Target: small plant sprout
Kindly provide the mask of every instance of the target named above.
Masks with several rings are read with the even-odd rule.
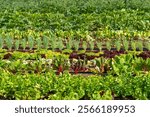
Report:
[[[90,49],[93,50],[94,50],[94,42],[92,41],[88,44],[90,44]]]
[[[18,50],[19,48],[20,41],[18,40],[16,40],[15,43],[15,49]]]
[[[57,46],[55,37],[52,41],[51,39],[51,47],[53,51],[54,51]]]
[[[30,50],[32,50],[34,46],[34,40],[32,36],[28,36],[28,42]]]
[[[143,45],[142,41],[137,41],[136,44],[137,48],[141,51],[143,51]]]
[[[64,46],[63,42],[61,38],[59,38],[57,45],[57,48],[58,46],[59,50],[61,50],[65,47]]]
[[[120,51],[121,47],[121,42],[122,41],[119,40],[115,41],[115,44],[117,51]]]
[[[48,37],[44,36],[43,39],[43,44],[45,49],[48,49],[49,43]]]
[[[40,38],[39,37],[36,41],[37,45],[37,48],[38,50],[42,48],[41,47],[42,42]]]
[[[106,47],[110,52],[111,48],[111,44],[110,41],[107,41],[106,43]]]
[[[66,42],[66,47],[67,49],[71,49],[72,47],[72,39],[69,39],[67,43]]]
[[[9,35],[7,35],[6,40],[6,44],[9,50],[11,50],[13,45],[13,40],[11,36]]]
[[[150,50],[150,42],[146,42],[148,43],[145,43],[146,48],[149,50]]]
[[[101,42],[97,42],[97,46],[100,51],[102,50],[102,43]]]
[[[21,44],[23,48],[24,51],[26,48],[26,43],[27,45],[26,39],[23,39]]]
[[[132,41],[131,43],[131,47],[133,51],[136,51],[136,45],[135,41]]]
[[[123,44],[125,51],[128,51],[129,47],[129,42],[128,41],[124,39],[123,42]]]
[[[1,34],[0,37],[0,49],[4,48],[3,47],[3,42],[4,44]]]
[[[87,46],[87,45],[86,41],[84,41],[83,40],[82,47],[86,52]]]
[[[80,41],[74,40],[74,45],[75,51],[78,51],[79,47],[79,45]]]

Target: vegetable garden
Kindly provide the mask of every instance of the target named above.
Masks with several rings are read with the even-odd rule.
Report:
[[[66,0],[12,0],[0,0],[0,99],[5,100],[119,100],[146,100],[150,99],[150,0]]]

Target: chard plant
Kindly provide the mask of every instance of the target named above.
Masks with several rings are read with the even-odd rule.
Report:
[[[49,41],[47,37],[45,35],[43,38],[43,44],[45,49],[48,49],[49,43]]]
[[[6,40],[6,44],[9,50],[11,50],[13,45],[13,40],[11,36],[9,35],[7,35]]]
[[[0,49],[4,48],[3,47],[3,44],[4,42],[1,35],[0,36]]]
[[[125,51],[128,51],[129,47],[129,42],[128,41],[124,39],[123,42],[123,44]]]
[[[18,40],[16,40],[15,43],[15,49],[18,50],[19,48],[20,41]]]
[[[107,41],[106,43],[106,47],[110,52],[111,48],[111,44],[110,41]]]
[[[87,45],[86,41],[84,41],[83,40],[82,47],[86,52],[87,46]]]
[[[115,44],[117,51],[120,51],[121,47],[121,42],[122,41],[119,40],[115,41]]]
[[[21,44],[23,48],[24,51],[26,49],[26,45],[27,43],[26,39],[23,39]]]
[[[102,50],[102,43],[101,42],[97,42],[97,46],[100,51]]]
[[[32,36],[28,36],[28,42],[30,50],[32,50],[34,46],[34,40]]]
[[[38,50],[41,49],[42,42],[40,38],[39,37],[36,41],[37,45],[37,48]]]

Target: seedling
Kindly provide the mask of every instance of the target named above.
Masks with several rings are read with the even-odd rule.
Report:
[[[106,47],[110,52],[111,48],[111,44],[108,40],[106,43]]]
[[[118,52],[121,48],[121,44],[120,40],[116,40],[118,41],[115,41],[115,45]]]
[[[4,44],[1,34],[0,37],[0,49],[4,48],[3,47],[3,42]]]
[[[37,45],[37,46],[38,51],[41,47],[42,42],[40,38],[39,37],[36,41]]]
[[[24,39],[23,38],[22,43],[23,50],[25,50],[26,46],[26,39]]]
[[[6,44],[9,50],[11,50],[13,45],[13,40],[10,35],[7,35],[6,40]]]
[[[19,48],[20,41],[18,40],[16,40],[15,43],[15,49],[18,50]]]
[[[49,43],[49,41],[47,37],[45,35],[43,38],[43,44],[45,49],[48,49]]]
[[[34,40],[32,36],[28,36],[28,42],[30,50],[32,50],[34,46]]]
[[[98,49],[101,51],[102,49],[102,44],[103,43],[99,42],[97,44]]]
[[[86,52],[87,46],[87,45],[86,41],[84,41],[83,40],[82,47]]]

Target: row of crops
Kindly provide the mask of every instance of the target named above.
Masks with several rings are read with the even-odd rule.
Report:
[[[112,100],[123,99],[150,99],[150,0],[66,0],[12,0],[0,0],[0,99],[21,100],[25,99],[42,100],[44,99],[49,100],[61,100],[66,99],[87,100],[108,99]]]

